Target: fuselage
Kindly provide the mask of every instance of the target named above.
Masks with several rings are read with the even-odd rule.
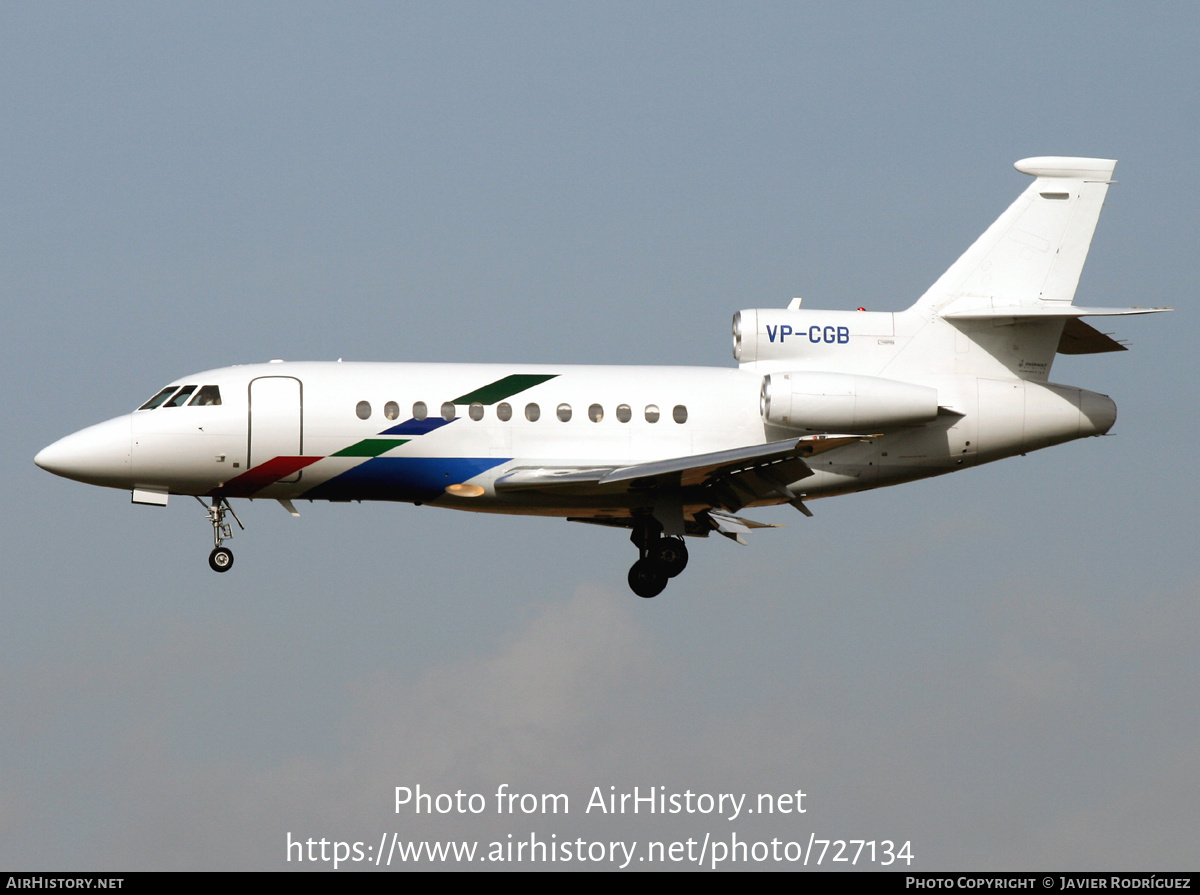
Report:
[[[698,455],[771,442],[810,431],[779,427],[764,418],[760,370],[700,367],[274,362],[212,370],[181,377],[140,409],[62,439],[38,454],[38,464],[60,475],[95,484],[143,493],[276,499],[408,501],[478,511],[577,516],[622,514],[637,508],[638,495],[552,495],[497,492],[495,480],[517,468],[612,467]],[[802,489],[810,499],[935,475],[1108,429],[1116,413],[1107,397],[1051,384],[942,375],[932,379],[942,411],[926,424],[857,433],[873,437],[814,459]],[[782,498],[769,496],[753,503],[780,503]]]

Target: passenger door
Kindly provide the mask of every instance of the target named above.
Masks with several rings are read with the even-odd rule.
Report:
[[[272,376],[252,379],[249,389],[248,468],[253,468],[276,457],[302,455],[303,448],[302,429],[302,383],[294,377]],[[300,481],[301,471],[279,481],[287,483]]]

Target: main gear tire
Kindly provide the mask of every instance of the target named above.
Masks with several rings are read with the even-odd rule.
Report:
[[[634,563],[628,574],[628,582],[631,589],[638,596],[644,598],[652,598],[660,594],[664,589],[668,581],[668,576],[661,563],[651,558],[643,558]]]
[[[686,568],[689,556],[686,545],[681,537],[674,536],[662,538],[657,542],[651,552],[652,557],[658,561],[667,577],[672,578],[676,577]]]

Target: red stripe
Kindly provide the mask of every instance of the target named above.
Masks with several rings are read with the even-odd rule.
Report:
[[[323,458],[318,456],[283,456],[276,457],[245,472],[226,483],[222,488],[216,489],[216,493],[231,497],[248,497],[276,481],[285,478]]]

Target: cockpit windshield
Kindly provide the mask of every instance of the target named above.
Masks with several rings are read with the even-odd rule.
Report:
[[[177,407],[182,406],[186,403],[188,398],[196,389],[196,385],[184,385],[175,396],[163,406],[166,407]]]
[[[216,406],[222,404],[219,387],[215,385],[207,385],[200,387],[197,392],[197,385],[191,384],[180,387],[174,385],[166,387],[139,408],[137,410],[153,410],[159,407],[180,407],[185,405],[192,406]]]
[[[205,385],[199,389],[194,398],[189,402],[189,406],[204,406],[219,405],[222,403],[218,385]]]
[[[141,410],[152,410],[158,407],[171,395],[177,390],[178,386],[170,386],[163,389],[138,409]]]

